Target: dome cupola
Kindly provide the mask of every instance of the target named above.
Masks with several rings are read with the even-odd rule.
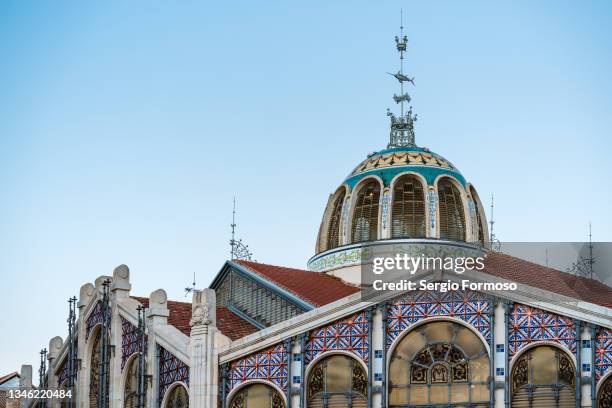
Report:
[[[414,79],[404,74],[403,67],[404,53],[407,47],[407,36],[400,35],[394,39],[400,56],[399,72],[391,74],[400,84],[400,95],[394,94],[393,99],[400,106],[398,117],[388,109],[386,114],[390,119],[390,134],[387,148],[369,155],[353,169],[335,192],[330,195],[323,217],[316,245],[316,254],[308,263],[309,270],[326,271],[355,261],[364,247],[381,244],[432,241],[465,247],[481,248],[489,242],[484,210],[476,190],[450,161],[424,147],[418,147],[415,141],[414,124],[418,118],[410,106],[406,112],[403,106],[411,101],[410,95],[404,91],[404,83],[414,84]]]

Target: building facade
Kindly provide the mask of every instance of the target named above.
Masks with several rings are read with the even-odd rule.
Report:
[[[612,407],[612,289],[600,282],[547,268],[492,250],[485,213],[476,189],[449,160],[414,143],[415,114],[403,106],[411,100],[403,88],[414,81],[401,68],[394,76],[402,89],[394,98],[402,110],[399,116],[389,112],[391,122],[389,147],[364,159],[328,198],[313,255],[303,270],[240,260],[226,261],[208,289],[194,290],[192,303],[170,301],[162,288],[145,298],[132,295],[129,267],[121,265],[111,273],[81,287],[67,338],[54,337],[49,342],[47,371],[43,381],[47,388],[71,391],[71,399],[23,400],[24,406],[99,408],[145,407],[149,408],[360,407]],[[445,253],[469,253],[486,255],[485,269],[458,275],[437,270],[423,276],[433,281],[516,282],[517,290],[505,292],[463,290],[439,291],[421,290],[383,293],[374,300],[364,298],[360,290],[362,268],[372,252],[389,248],[418,252],[442,248]],[[402,62],[407,41],[402,35],[395,40]],[[31,370],[24,369],[23,387],[31,383]]]

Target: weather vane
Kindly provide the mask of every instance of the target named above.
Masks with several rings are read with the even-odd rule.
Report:
[[[404,103],[409,103],[411,99],[410,95],[404,91],[404,82],[411,83],[414,87],[414,77],[411,78],[403,73],[403,68],[404,52],[406,52],[408,40],[407,36],[403,35],[403,12],[401,9],[400,16],[400,36],[395,36],[396,47],[400,55],[400,66],[399,71],[395,74],[387,72],[390,75],[396,78],[400,84],[400,95],[394,94],[392,99],[398,104],[400,104],[400,116],[398,117],[387,107],[387,115],[391,119],[390,140],[388,148],[408,146],[416,146],[415,142],[414,123],[417,119],[417,115],[412,113],[412,105],[407,112],[404,112]]]

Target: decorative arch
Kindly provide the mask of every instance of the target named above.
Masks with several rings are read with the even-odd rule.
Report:
[[[605,376],[601,379],[598,385],[597,390],[597,403],[596,407],[601,408],[612,407],[612,371]]]
[[[88,366],[89,370],[88,381],[89,408],[98,408],[98,400],[100,392],[100,380],[102,361],[101,349],[102,345],[102,324],[97,324],[92,328],[90,337],[88,341]],[[107,381],[106,390],[102,398],[105,398],[107,406],[109,399],[109,385],[110,381]],[[110,365],[108,368],[110,373]]]
[[[426,237],[426,198],[427,184],[421,176],[411,172],[406,172],[397,176],[392,180],[391,187],[392,194],[391,215],[391,238],[422,238]]]
[[[560,345],[552,343],[534,345],[526,348],[516,356],[512,364],[510,382],[511,408],[519,408],[537,406],[543,406],[554,408],[574,407],[576,403],[575,387],[576,369],[572,354],[564,350]]]
[[[123,403],[124,408],[136,408],[138,401],[138,354],[134,353],[126,360],[122,377]]]
[[[462,322],[446,319],[438,319],[431,321],[426,321],[412,328],[402,335],[391,349],[388,365],[388,397],[389,407],[409,406],[413,407],[438,405],[446,407],[488,407],[490,399],[490,359],[487,345],[476,331]]]
[[[285,408],[287,404],[286,398],[282,390],[276,385],[268,381],[262,380],[249,380],[239,386],[230,392],[227,398],[229,408],[257,408],[261,407],[270,408]]]
[[[468,188],[474,204],[474,208],[476,217],[475,224],[476,222],[476,230],[473,232],[474,240],[484,245],[488,242],[488,231],[487,227],[485,214],[483,206],[479,196],[475,188],[470,184]]]
[[[368,401],[368,382],[367,371],[362,362],[347,353],[332,352],[323,356],[311,365],[307,374],[306,393],[307,407],[320,407],[324,408],[331,407],[349,406],[355,408],[367,407]]]
[[[172,384],[164,396],[161,406],[163,408],[189,408],[189,399],[188,386],[183,382],[179,381]]]
[[[341,245],[341,239],[342,211],[347,192],[347,188],[345,186],[341,186],[334,194],[330,203],[328,217],[326,221],[326,226],[324,234],[323,250],[327,250],[335,248]]]
[[[466,241],[467,233],[467,219],[465,201],[465,193],[462,187],[455,179],[447,175],[438,178],[435,183],[438,196],[438,238],[459,241]]]
[[[351,213],[350,239],[351,243],[355,243],[375,240],[379,238],[380,200],[382,193],[383,185],[379,178],[375,177],[367,177],[358,184],[355,188],[352,200],[353,202]]]

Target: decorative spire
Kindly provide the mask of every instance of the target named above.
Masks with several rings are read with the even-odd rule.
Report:
[[[408,112],[404,113],[404,103],[409,103],[411,100],[410,94],[404,92],[404,82],[410,82],[414,87],[414,77],[411,78],[404,74],[403,69],[404,52],[406,51],[408,40],[407,36],[403,35],[403,11],[401,11],[400,24],[400,36],[395,36],[396,47],[400,55],[400,64],[399,71],[395,74],[387,73],[397,79],[400,85],[400,95],[394,94],[393,98],[396,103],[400,105],[400,116],[398,117],[387,107],[387,114],[390,118],[390,141],[387,148],[410,146],[416,146],[415,142],[414,123],[417,119],[417,115],[412,113],[412,105],[409,109]]]
[[[233,205],[232,219],[231,230],[231,237],[230,241],[231,251],[231,260],[244,260],[253,261],[253,255],[250,251],[247,245],[243,243],[241,239],[236,240],[235,237],[236,221],[235,223],[236,207],[236,201],[234,196]]]

